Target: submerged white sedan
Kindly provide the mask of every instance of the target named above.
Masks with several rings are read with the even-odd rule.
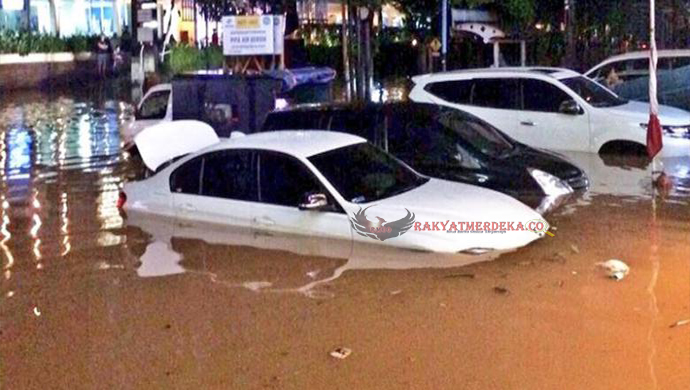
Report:
[[[137,135],[135,142],[144,162],[153,173],[146,179],[125,184],[118,203],[122,209],[174,217],[179,220],[195,220],[217,224],[249,228],[259,234],[278,236],[286,234],[339,239],[355,242],[375,243],[416,250],[441,252],[478,254],[493,250],[508,250],[526,245],[542,236],[549,226],[538,213],[509,196],[480,187],[425,177],[398,160],[359,137],[343,133],[323,131],[283,131],[262,133],[220,140],[208,125],[194,121],[177,121],[154,126]]]

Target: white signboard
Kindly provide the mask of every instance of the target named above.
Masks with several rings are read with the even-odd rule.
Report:
[[[140,9],[138,10],[137,11],[137,22],[140,23],[148,22],[153,20],[154,19],[153,10],[151,9]]]
[[[273,18],[274,32],[273,30],[274,42],[274,54],[282,54],[284,50],[285,21],[285,18],[281,15],[274,15]]]
[[[149,43],[153,42],[154,38],[154,31],[152,28],[144,27],[139,27],[137,30],[137,37],[139,42],[142,43]]]
[[[274,24],[272,15],[251,15],[249,16],[226,16],[222,18],[223,36],[223,54],[227,56],[258,55],[266,55],[274,53]]]

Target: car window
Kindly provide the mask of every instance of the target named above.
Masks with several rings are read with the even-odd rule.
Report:
[[[671,57],[670,59],[672,60],[671,67],[673,69],[675,69],[683,67],[690,66],[690,57]]]
[[[310,162],[316,167],[347,201],[354,203],[367,203],[390,197],[417,188],[429,180],[421,176],[388,154],[368,143],[359,143],[322,153],[309,158]]]
[[[257,181],[255,165],[255,152],[247,150],[227,150],[223,151],[210,153],[204,156],[202,179],[202,195],[230,199],[249,201],[258,201]]]
[[[657,67],[659,71],[665,70],[669,70],[673,69],[673,62],[674,58],[670,57],[665,57],[661,58],[658,58]]]
[[[564,101],[572,99],[569,95],[554,85],[541,80],[529,79],[522,79],[523,110],[527,111],[550,112],[554,113],[559,111],[560,106]]]
[[[451,103],[464,104],[470,104],[471,98],[473,80],[454,80],[452,81],[447,81],[431,83],[426,86],[425,90],[438,97]]]
[[[203,158],[201,157],[197,157],[183,164],[172,173],[170,177],[170,191],[174,193],[179,193],[192,194],[196,195],[200,194],[201,182],[201,173]]]
[[[641,58],[643,59],[639,59],[631,60],[626,62],[626,67],[628,70],[647,71],[649,70],[649,59],[647,58]]]
[[[496,78],[494,79],[475,79],[472,88],[471,104],[477,106],[504,109],[517,109],[518,85],[517,80],[513,79],[506,79]]]
[[[170,93],[170,91],[158,91],[150,94],[141,105],[136,115],[136,119],[163,119],[166,115]]]
[[[480,153],[493,157],[499,157],[510,153],[514,148],[514,143],[495,128],[487,123],[468,115],[462,115],[455,111],[447,110],[437,114],[436,121],[444,127],[446,131],[450,133],[449,137],[454,139],[454,143],[461,144],[464,150],[467,144]]]
[[[583,76],[577,76],[559,80],[565,85],[594,107],[610,107],[622,105],[628,101],[619,97],[609,90]]]
[[[260,152],[259,157],[259,202],[291,207],[297,207],[303,200],[305,194],[319,192],[323,192],[321,184],[313,174],[303,163],[296,159],[289,156],[277,153],[267,152]]]

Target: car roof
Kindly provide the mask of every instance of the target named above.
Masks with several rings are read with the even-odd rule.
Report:
[[[633,51],[612,56],[594,66],[585,73],[588,74],[594,70],[611,63],[620,61],[649,58],[650,53],[649,49],[642,51]],[[690,49],[665,49],[663,50],[657,50],[657,58],[676,57],[690,57]]]
[[[437,80],[451,80],[455,78],[454,76],[467,76],[468,79],[474,76],[495,76],[522,77],[526,76],[549,77],[558,80],[565,78],[580,76],[581,74],[570,69],[554,67],[495,67],[491,68],[486,68],[464,69],[451,71],[426,74],[412,77],[412,81],[416,84]]]
[[[370,103],[348,102],[336,102],[314,103],[307,103],[292,105],[272,111],[269,115],[279,115],[282,113],[294,113],[305,112],[310,113],[314,112],[351,111],[356,112],[379,111],[388,108],[411,108],[419,110],[437,111],[444,108],[431,103],[421,102],[416,102],[409,100],[404,101],[393,101],[381,103],[369,102]]]
[[[603,63],[608,63],[614,61],[633,59],[649,58],[650,53],[649,49],[644,51],[636,51],[624,53],[612,56],[601,62]],[[666,49],[662,50],[657,50],[657,57],[690,57],[690,49]]]
[[[206,149],[201,152],[206,152],[214,150],[233,149],[239,148],[267,150],[279,152],[299,157],[306,158],[332,150],[351,145],[366,142],[364,138],[345,133],[331,131],[317,130],[282,130],[278,131],[273,131],[257,133],[244,136],[234,137],[223,141],[218,144]]]

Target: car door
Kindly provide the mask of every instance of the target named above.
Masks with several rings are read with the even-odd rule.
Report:
[[[512,135],[516,140],[531,146],[558,150],[589,151],[590,135],[589,115],[584,109],[578,114],[569,114],[560,112],[562,104],[567,100],[577,100],[568,93],[552,83],[542,80],[525,78],[521,80],[522,90],[522,108],[519,112],[519,121],[517,130]]]
[[[287,242],[297,242],[310,247],[309,253],[341,258],[349,257],[352,244],[352,236],[348,216],[337,203],[307,166],[296,158],[282,153],[260,150],[258,161],[259,200],[261,207],[254,209],[252,220],[254,227],[267,240]],[[325,194],[328,200],[328,206],[318,210],[306,210],[299,207],[305,200],[306,195],[318,193]]]
[[[180,220],[192,220],[224,225],[248,228],[252,228],[252,219],[260,205],[257,201],[258,197],[256,165],[256,154],[253,150],[235,149],[230,149],[208,153],[186,162],[176,169],[171,175],[170,184],[176,215]]]
[[[435,103],[460,109],[473,114],[486,121],[508,134],[512,133],[517,127],[517,114],[519,95],[519,85],[516,79],[510,78],[494,77],[490,78],[477,78],[465,80],[455,80],[443,81],[430,84],[425,88],[435,97]]]

